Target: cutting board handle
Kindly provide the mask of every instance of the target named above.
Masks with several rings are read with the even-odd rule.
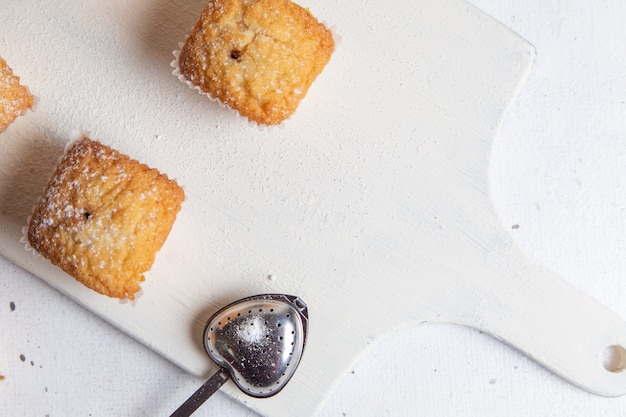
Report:
[[[542,365],[574,384],[592,393],[609,397],[626,395],[626,322],[614,313],[533,261],[514,245],[510,250],[497,254],[495,269],[483,276],[485,290],[479,300],[474,300],[480,307],[472,309],[477,315],[472,317],[467,324],[480,328],[522,351]]]

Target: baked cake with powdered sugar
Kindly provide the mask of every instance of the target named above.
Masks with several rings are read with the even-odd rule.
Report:
[[[316,78],[329,61],[335,45],[331,31],[306,9],[288,0],[247,0],[236,2],[229,0],[211,0],[206,6],[179,53],[175,72],[183,81],[236,110],[251,121],[266,125],[277,125],[292,115]]]
[[[112,297],[134,299],[144,278],[144,273],[152,267],[157,251],[161,248],[170,232],[185,195],[182,188],[167,176],[96,141],[83,137],[69,148],[61,160],[34,210],[28,227],[27,238],[32,248],[80,282],[99,293]]]
[[[0,57],[0,132],[4,131],[14,119],[21,115],[33,106],[35,100],[26,87],[20,84],[20,79],[13,72],[6,62]]]

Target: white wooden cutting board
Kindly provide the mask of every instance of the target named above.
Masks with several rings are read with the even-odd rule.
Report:
[[[334,29],[339,40],[336,52],[293,118],[279,128],[259,129],[186,87],[170,74],[171,54],[198,16],[204,2],[175,0],[129,1],[66,1],[59,4],[33,0],[8,0],[0,12],[0,53],[38,98],[38,106],[0,135],[0,253],[192,373],[204,376],[216,370],[201,349],[203,322],[220,306],[244,296],[265,292],[297,294],[309,304],[311,326],[304,360],[289,386],[273,399],[255,400],[240,395],[232,384],[222,388],[260,413],[273,416],[314,415],[341,377],[368,346],[398,328],[425,322],[455,322],[479,328],[516,347],[556,373],[587,390],[608,396],[626,394],[626,372],[609,372],[600,359],[607,346],[626,346],[626,323],[524,256],[502,227],[491,203],[488,176],[491,145],[505,111],[528,72],[534,55],[531,45],[463,1],[335,2],[328,0],[299,2]],[[145,292],[136,303],[121,303],[91,292],[20,245],[21,229],[66,143],[81,126],[93,137],[171,175],[186,189],[187,201],[143,288]],[[617,348],[613,371],[624,367],[623,348]]]

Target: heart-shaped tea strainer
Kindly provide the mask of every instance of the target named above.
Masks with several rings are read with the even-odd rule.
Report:
[[[206,353],[221,368],[170,416],[172,417],[189,416],[228,380],[232,379],[244,393],[257,398],[265,398],[276,394],[284,387],[293,375],[301,359],[305,346],[308,324],[308,311],[305,303],[299,297],[283,294],[263,294],[242,299],[228,305],[217,312],[208,320],[204,333],[203,342]]]

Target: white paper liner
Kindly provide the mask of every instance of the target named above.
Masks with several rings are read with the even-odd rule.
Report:
[[[118,304],[124,305],[127,304],[131,306],[131,307],[135,307],[139,298],[143,296],[144,292],[140,287],[140,290],[134,294],[134,299],[132,299],[132,300],[128,298],[118,299]]]
[[[71,148],[75,143],[84,138],[90,138],[91,132],[87,130],[80,126],[80,127],[72,131],[69,141],[65,144],[63,155],[59,158],[59,162]]]
[[[179,63],[180,54],[183,47],[190,35],[186,34],[184,42],[179,42],[178,49],[172,51],[174,58],[170,64],[173,69],[172,74],[178,78],[180,82],[184,83],[193,90],[206,97],[211,101],[217,103],[223,108],[227,109],[232,112],[241,120],[245,120],[250,127],[255,127],[262,131],[270,131],[277,128],[281,129],[285,126],[285,122],[289,121],[297,112],[298,108],[295,109],[293,113],[279,124],[269,125],[262,124],[248,118],[235,109],[219,100],[200,88],[189,80],[181,73]],[[342,38],[337,32],[335,26],[330,27],[324,22],[321,23],[330,30],[334,43],[334,54],[342,40]],[[305,95],[302,100],[307,96]]]
[[[28,240],[27,236],[30,223],[35,206],[31,209],[31,215],[28,216],[26,220],[26,225],[21,228],[22,235],[19,241],[20,243],[24,244],[25,250],[31,252],[34,256],[39,257],[43,256],[33,248]]]

